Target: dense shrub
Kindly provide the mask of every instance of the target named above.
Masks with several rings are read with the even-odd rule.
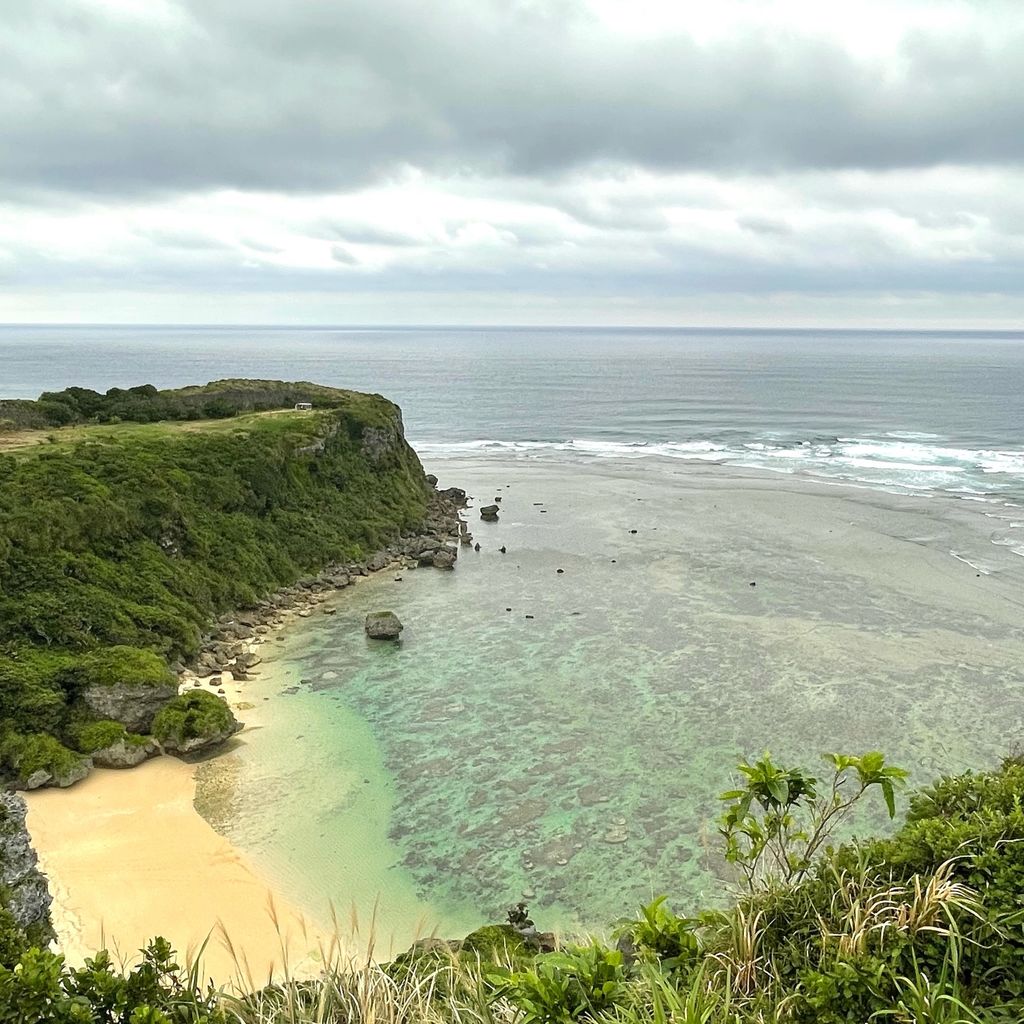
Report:
[[[81,720],[72,722],[66,730],[65,739],[75,750],[87,755],[92,754],[99,750],[112,746],[122,741],[130,745],[144,744],[145,738],[128,732],[121,723],[108,720],[93,721]]]
[[[30,949],[12,970],[0,965],[0,1024],[183,1024],[226,1024],[227,1019],[215,990],[201,984],[198,974],[181,969],[167,943],[157,938],[143,952],[139,965],[122,971],[105,951],[98,954],[79,969],[68,968],[62,957],[46,950]]]
[[[72,667],[64,673],[65,688],[96,686],[133,685],[148,686],[173,685],[176,679],[164,660],[151,651],[119,645],[84,652],[76,658]]]
[[[64,408],[75,422],[115,414],[128,421],[137,402],[165,412],[164,403],[181,418],[204,415],[204,405],[214,398],[231,403],[235,412],[276,407],[309,398],[323,408],[307,413],[229,419],[231,424],[76,428],[66,441],[58,430],[56,445],[32,445],[0,458],[0,732],[43,733],[64,738],[78,697],[86,685],[169,680],[167,662],[196,653],[203,631],[218,613],[243,606],[323,565],[367,555],[422,519],[428,493],[419,459],[401,439],[398,408],[380,397],[276,382],[229,381],[205,388],[160,393],[149,387],[103,396],[79,388],[49,395],[41,405]],[[388,431],[396,442],[372,461],[362,449],[367,428]]]

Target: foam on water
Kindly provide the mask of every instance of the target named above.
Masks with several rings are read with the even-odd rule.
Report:
[[[523,459],[576,458],[583,460],[662,458],[694,462],[715,463],[849,481],[899,493],[943,492],[974,501],[990,500],[993,496],[1024,495],[1024,449],[989,449],[944,444],[940,435],[909,431],[889,432],[883,437],[786,438],[768,435],[760,437],[698,438],[675,441],[626,441],[586,438],[559,440],[511,440],[481,439],[448,443],[420,443],[419,448],[426,456],[510,456]]]

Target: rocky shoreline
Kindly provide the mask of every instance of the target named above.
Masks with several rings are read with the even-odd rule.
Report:
[[[460,514],[467,506],[468,498],[465,491],[457,487],[437,490],[437,477],[429,474],[426,479],[434,489],[426,516],[417,529],[402,536],[392,544],[377,551],[364,561],[331,564],[316,574],[307,576],[259,601],[252,607],[221,615],[211,630],[203,636],[201,646],[195,657],[187,663],[177,662],[170,666],[178,677],[179,693],[207,686],[223,697],[226,675],[233,682],[245,682],[261,663],[260,647],[271,639],[283,639],[280,631],[296,618],[308,618],[317,613],[332,615],[336,609],[325,605],[342,590],[378,572],[431,567],[449,571],[455,568],[460,545],[473,543],[467,524]]]
[[[87,708],[97,719],[120,723],[125,731],[115,740],[78,758],[58,772],[39,770],[13,783],[17,789],[32,790],[44,786],[67,788],[87,777],[93,767],[120,769],[131,768],[163,753],[181,757],[209,752],[243,729],[227,699],[226,685],[248,680],[261,662],[260,647],[270,639],[283,639],[281,632],[294,618],[308,618],[318,611],[330,615],[336,609],[322,605],[360,579],[387,570],[432,567],[448,571],[454,570],[460,544],[471,543],[467,523],[459,515],[468,503],[466,492],[454,486],[438,491],[436,476],[426,475],[432,490],[426,515],[419,526],[363,561],[328,565],[318,573],[303,578],[246,608],[221,615],[204,635],[194,659],[172,663],[167,681],[92,686],[82,697]],[[203,719],[201,728],[185,728],[181,735],[158,738],[150,734],[156,717],[171,703],[177,703],[183,722]],[[214,696],[223,699],[223,710],[218,711]],[[247,710],[245,703],[236,703],[233,710]]]

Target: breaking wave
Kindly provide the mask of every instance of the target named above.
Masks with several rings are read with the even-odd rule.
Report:
[[[836,479],[907,494],[949,493],[968,500],[991,501],[1024,500],[1024,449],[973,448],[945,443],[938,435],[910,432],[893,432],[880,438],[820,437],[795,440],[765,437],[643,442],[601,440],[581,438],[559,441],[529,440],[476,440],[446,443],[416,443],[421,454],[443,457],[497,456],[528,459],[555,457],[586,460],[658,458],[729,465]]]

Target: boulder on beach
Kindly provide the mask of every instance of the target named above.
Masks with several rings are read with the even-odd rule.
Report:
[[[140,737],[133,734],[128,734],[113,743],[92,753],[92,759],[95,766],[104,768],[119,769],[134,767],[143,761],[159,753],[160,749],[156,741],[149,737]]]
[[[381,570],[387,566],[391,560],[390,555],[384,551],[379,551],[372,555],[367,564],[367,567],[370,572],[376,572]]]
[[[364,628],[367,636],[372,639],[398,639],[404,627],[393,611],[379,611],[370,613],[365,617]]]
[[[483,521],[497,521],[499,509],[497,504],[491,504],[480,508],[480,516]]]
[[[223,699],[209,692],[192,690],[177,697],[158,713],[153,722],[153,735],[165,753],[183,755],[211,748],[224,742],[242,728]]]
[[[450,487],[438,492],[442,498],[459,507],[464,506],[467,500],[467,495],[464,489],[456,487]]]

